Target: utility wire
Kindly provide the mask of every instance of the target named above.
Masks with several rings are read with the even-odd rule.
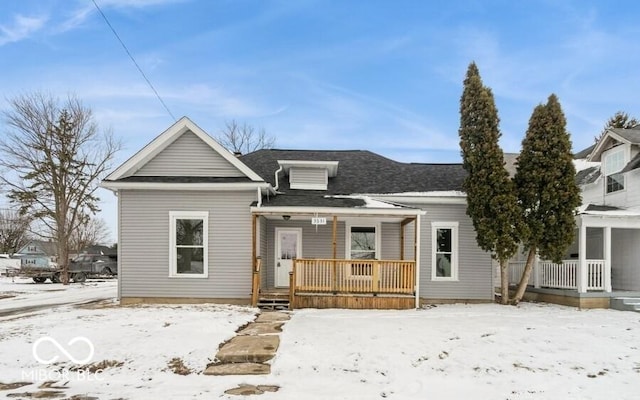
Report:
[[[110,22],[107,17],[97,3],[96,0],[92,0],[94,5],[103,18],[106,23],[122,46],[131,60],[134,64],[144,79],[152,90],[159,101],[174,121],[178,121],[177,120],[157,91],[137,62],[123,41],[114,28]]]

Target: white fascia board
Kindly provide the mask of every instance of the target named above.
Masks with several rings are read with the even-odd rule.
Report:
[[[252,206],[251,213],[266,215],[280,215],[284,214],[293,215],[297,214],[302,215],[327,214],[336,215],[377,216],[409,216],[426,215],[425,211],[418,209],[409,209],[405,208],[401,209],[383,208],[384,209],[362,208],[334,207],[272,207],[266,206],[258,207]]]
[[[628,229],[640,229],[640,215],[601,215],[581,214],[579,217],[579,226],[592,227],[604,227]]]
[[[255,190],[259,188],[263,190],[267,190],[271,187],[268,183],[260,182],[216,183],[206,183],[202,182],[194,183],[178,183],[156,182],[139,182],[103,181],[100,186],[107,189],[114,190],[129,189],[152,190],[187,190],[191,191],[208,190],[233,191],[234,190]]]
[[[318,161],[296,160],[277,160],[277,162],[287,173],[291,167],[312,168],[326,168],[328,172],[328,177],[336,177],[339,163],[338,161]]]
[[[596,146],[591,153],[587,159],[588,162],[595,161],[599,161],[600,159],[601,153],[605,151],[604,145],[608,138],[611,138],[623,143],[627,144],[631,144],[631,142],[610,130],[607,130],[603,136],[598,142]]]
[[[116,180],[133,174],[183,134],[187,131],[191,131],[224,158],[253,181],[264,181],[263,179],[242,162],[233,154],[225,148],[187,117],[185,116],[179,120],[149,143],[109,175],[105,178],[108,180]]]

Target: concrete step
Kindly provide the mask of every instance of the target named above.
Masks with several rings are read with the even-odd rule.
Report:
[[[289,299],[288,295],[284,296],[278,296],[260,296],[257,304],[258,308],[264,309],[275,310],[285,310],[289,308]]]
[[[632,297],[617,297],[610,300],[610,308],[622,311],[631,311],[640,312],[640,298]]]

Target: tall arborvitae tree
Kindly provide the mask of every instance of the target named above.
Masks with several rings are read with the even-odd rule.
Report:
[[[557,97],[553,93],[545,105],[539,105],[534,109],[518,160],[515,182],[523,219],[523,228],[521,232],[521,240],[528,252],[527,261],[524,271],[514,298],[516,305],[522,298],[527,286],[536,255],[560,263],[567,249],[573,241],[575,225],[575,212],[581,201],[579,188],[575,181],[575,168],[573,163],[571,139],[566,129],[566,121]]]
[[[491,90],[483,85],[477,66],[472,62],[468,68],[461,99],[459,136],[464,168],[468,173],[463,185],[467,196],[467,214],[471,217],[476,233],[476,239],[480,248],[490,253],[500,263],[502,304],[508,304],[508,260],[516,253],[518,246],[517,228],[520,216],[517,200],[513,184],[505,167],[503,152],[499,145],[500,132],[499,127],[499,118]]]
[[[600,140],[609,129],[614,128],[622,128],[626,129],[633,128],[639,125],[640,123],[636,118],[632,117],[627,113],[622,111],[618,111],[611,117],[610,117],[599,135],[594,138],[596,143]]]

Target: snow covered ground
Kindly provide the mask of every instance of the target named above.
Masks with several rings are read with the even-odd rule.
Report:
[[[86,306],[65,306],[26,314],[0,317],[0,383],[27,381],[30,385],[0,392],[0,397],[13,393],[35,392],[45,380],[69,381],[62,391],[68,397],[77,394],[86,394],[102,399],[209,398],[238,398],[223,394],[226,390],[243,383],[258,385],[279,385],[279,392],[250,397],[258,399],[591,399],[640,399],[640,314],[607,310],[581,310],[553,305],[525,304],[518,307],[494,305],[443,305],[421,310],[396,311],[298,310],[285,325],[280,348],[272,364],[272,374],[265,376],[213,377],[200,374],[212,360],[219,344],[232,337],[238,327],[253,319],[257,309],[245,307],[213,305],[134,306],[120,307],[108,301],[102,304]],[[90,364],[122,365],[104,368],[103,373],[91,373],[86,364],[82,371],[68,371],[76,366],[63,352],[49,341],[41,341],[34,353],[34,344],[44,337],[55,339],[72,357],[79,358],[90,350],[86,342],[67,343],[77,336],[87,337],[95,349]],[[193,373],[183,376],[170,371],[171,360],[183,363]],[[35,355],[46,360],[59,355],[58,363],[46,365],[37,362]],[[15,299],[0,299],[0,305]],[[3,282],[0,292],[8,290]]]

